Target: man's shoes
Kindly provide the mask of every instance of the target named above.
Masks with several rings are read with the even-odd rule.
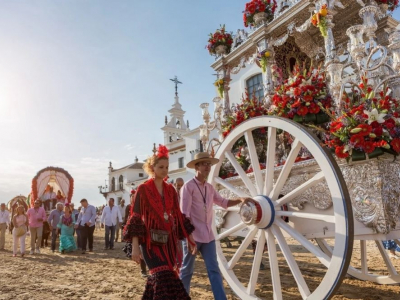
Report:
[[[18,255],[14,254],[13,253],[12,257],[16,257]]]
[[[55,250],[52,250],[52,253],[55,253]]]
[[[114,250],[116,248],[112,247],[111,246],[110,250]]]
[[[34,250],[31,250],[29,254],[32,255],[34,254]]]
[[[147,278],[148,276],[146,272],[141,272],[141,277],[143,278]]]
[[[84,250],[83,249],[81,253],[83,254],[86,254],[86,251]]]
[[[88,252],[93,252],[93,249],[89,249]]]
[[[24,257],[25,253],[21,253],[21,257]]]
[[[65,250],[62,250],[61,253],[64,254],[65,252]]]
[[[40,249],[36,249],[35,253],[38,254],[40,254]]]
[[[390,258],[395,259],[400,259],[400,255],[399,257],[397,254],[390,253],[389,256]]]

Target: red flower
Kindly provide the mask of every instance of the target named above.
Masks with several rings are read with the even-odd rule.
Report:
[[[395,121],[391,118],[387,120],[384,123],[384,124],[386,127],[386,128],[390,130],[394,128],[395,126]]]
[[[313,114],[317,114],[320,110],[320,107],[314,103],[312,103],[309,108],[309,112]]]
[[[266,6],[262,3],[260,4],[259,5],[259,12],[264,12],[266,8]]]
[[[311,95],[307,95],[303,96],[304,101],[309,102],[311,102],[313,100],[313,96]]]
[[[333,121],[332,123],[331,121],[330,128],[330,132],[334,133],[341,129],[344,126],[342,122],[338,121]]]
[[[335,153],[337,157],[342,158],[346,158],[350,155],[349,154],[348,152],[344,152],[344,146],[339,146],[335,148]]]
[[[393,150],[397,152],[398,154],[400,151],[400,139],[398,138],[394,138],[391,142],[390,144]]]
[[[249,10],[250,14],[254,14],[256,9],[255,5],[252,3],[250,3],[248,7],[248,12]]]
[[[370,153],[374,151],[375,149],[374,143],[370,141],[365,141],[364,144],[363,149],[364,147],[364,151],[367,153]]]
[[[301,89],[299,88],[295,88],[293,91],[293,95],[296,96],[300,96],[301,94]]]
[[[308,108],[305,106],[300,107],[297,111],[297,114],[301,116],[303,116],[307,115],[308,111]]]
[[[367,124],[361,124],[356,127],[357,128],[361,128],[361,132],[360,130],[359,134],[365,136],[370,134],[372,130],[372,126],[371,126]]]
[[[364,136],[360,134],[356,134],[354,135],[350,138],[350,142],[355,145],[353,146],[355,147],[363,148],[361,147],[363,147],[365,142],[364,140]]]

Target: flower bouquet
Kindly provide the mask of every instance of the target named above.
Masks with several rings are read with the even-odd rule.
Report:
[[[329,121],[329,117],[324,111],[320,110],[322,106],[328,110],[332,107],[332,99],[328,91],[325,78],[325,73],[311,67],[309,71],[305,67],[301,68],[297,65],[296,65],[291,76],[275,89],[275,93],[272,99],[272,103],[269,114],[288,118],[300,123],[315,124],[321,124]]]
[[[247,91],[242,99],[242,102],[237,104],[232,109],[232,113],[226,116],[225,120],[222,124],[222,134],[224,138],[235,128],[240,124],[246,120],[251,118],[264,115],[268,115],[268,110],[263,106],[263,102],[257,99],[254,94],[250,97]]]
[[[325,37],[327,37],[327,24],[326,17],[328,13],[328,10],[326,5],[323,5],[320,10],[313,15],[311,19],[311,23],[315,26],[319,28],[322,36]]]
[[[251,0],[250,2],[246,3],[244,12],[243,13],[243,19],[245,27],[257,25],[257,20],[260,16],[266,23],[272,21],[277,5],[276,0]]]
[[[224,91],[224,79],[220,78],[222,79],[218,79],[214,82],[214,86],[216,86],[218,93],[221,99],[222,97],[223,99]]]
[[[208,41],[208,45],[206,47],[210,54],[212,55],[225,54],[230,53],[232,44],[233,42],[232,34],[225,31],[225,25],[221,25],[220,29],[217,29],[215,33],[214,34],[210,33],[210,37]]]
[[[384,4],[382,5],[387,5],[387,10],[392,11],[394,11],[397,7],[398,9],[399,4],[399,0],[375,0],[375,2],[379,5]]]
[[[336,156],[340,158],[352,159],[352,161],[363,160],[367,158],[373,158],[388,152],[395,155],[400,154],[400,102],[389,95],[387,86],[376,97],[371,86],[368,86],[368,80],[363,78],[363,82],[359,85],[360,92],[353,90],[350,94],[346,94],[342,115],[338,117],[331,115],[332,121],[326,134],[326,143],[330,148],[335,150]]]

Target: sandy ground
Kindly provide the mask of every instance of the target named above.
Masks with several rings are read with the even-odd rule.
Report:
[[[49,299],[139,299],[146,281],[140,277],[139,267],[125,257],[121,250],[102,250],[104,231],[95,231],[95,239],[94,252],[84,255],[79,252],[62,255],[57,253],[53,254],[49,248],[42,249],[42,253],[37,255],[26,255],[23,259],[19,256],[14,258],[11,251],[12,243],[11,235],[6,235],[6,251],[0,251],[0,299],[40,299],[44,300]],[[334,299],[376,299],[388,300],[400,299],[400,285],[385,286],[365,281],[361,281],[347,276]],[[310,256],[302,247],[294,243],[290,246],[311,290],[315,288],[320,280],[323,269],[318,261]],[[213,299],[204,264],[198,256],[191,292],[192,299]],[[301,299],[289,269],[278,251],[283,294],[284,299]],[[268,266],[265,271],[261,271],[256,294],[264,299],[272,299],[270,275]],[[385,270],[383,262],[379,258],[379,252],[374,243],[370,241],[368,248],[369,265],[376,272],[384,274]],[[247,281],[250,273],[252,250],[248,249],[244,258],[240,263],[237,270],[241,280]],[[238,243],[233,243],[233,248],[223,249],[227,256],[232,255],[237,247]],[[356,246],[353,257],[353,264],[357,265],[359,261],[359,250]],[[229,300],[238,299],[225,283]],[[400,260],[396,260],[393,265],[400,271]],[[116,249],[122,248],[123,243],[116,243]],[[268,265],[267,254],[263,258],[264,263]],[[29,252],[29,237],[27,237],[27,252]]]

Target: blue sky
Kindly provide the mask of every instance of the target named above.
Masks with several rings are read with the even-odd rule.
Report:
[[[164,124],[164,117],[173,103],[174,87],[170,79],[176,75],[183,83],[179,88],[180,99],[192,129],[201,123],[200,103],[209,102],[215,96],[213,70],[209,67],[213,60],[205,49],[209,33],[225,23],[228,31],[235,31],[242,26],[242,12],[245,1],[221,0],[217,1],[157,0],[135,1],[103,0],[0,0],[0,202],[6,202],[16,195],[30,193],[32,179],[37,171],[47,166],[58,166],[67,169],[75,179],[75,189],[73,201],[77,202],[84,197],[96,205],[104,203],[104,199],[98,192],[97,186],[104,183],[107,173],[108,162],[112,161],[116,169],[133,162],[136,155],[142,160],[151,152],[153,142],[158,143],[164,141],[160,129]]]
[[[209,33],[225,22],[230,31],[242,27],[241,12],[245,1],[215,1],[157,0],[137,1],[62,0],[36,1],[1,0],[0,8],[0,202],[5,202],[19,194],[27,195],[31,188],[31,181],[37,171],[47,166],[58,166],[67,169],[75,179],[74,202],[86,197],[94,204],[103,203],[104,199],[98,192],[97,186],[103,183],[107,173],[108,162],[113,161],[114,167],[119,168],[132,162],[136,155],[143,160],[151,150],[153,142],[162,142],[163,138],[160,128],[164,125],[164,117],[174,101],[174,85],[169,79],[176,75],[183,83],[179,88],[180,99],[192,128],[200,124],[201,118],[199,103],[210,102],[214,95],[212,70],[209,66],[214,61],[205,49]]]

